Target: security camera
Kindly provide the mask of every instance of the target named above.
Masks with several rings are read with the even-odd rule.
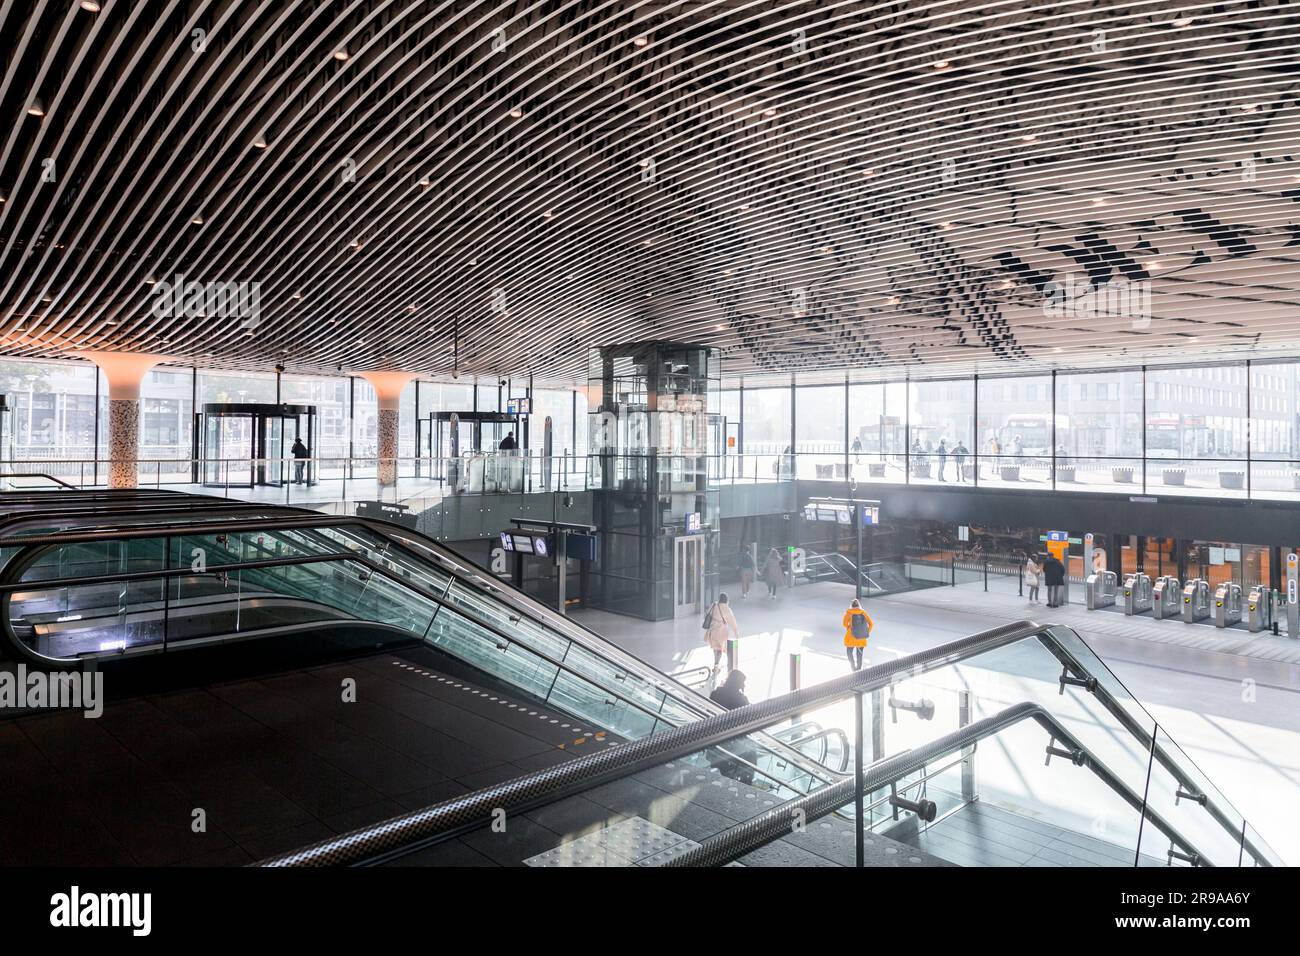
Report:
[[[503,378],[498,380],[498,386],[503,388],[507,386],[507,380]]]
[[[285,367],[282,363],[278,363],[273,367],[277,373],[282,373],[285,371]]]
[[[453,369],[451,374],[453,379],[458,379],[460,375],[459,369]]]

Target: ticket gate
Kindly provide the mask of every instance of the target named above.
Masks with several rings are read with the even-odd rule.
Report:
[[[1085,596],[1087,609],[1093,609],[1116,605],[1117,579],[1116,572],[1105,570],[1089,575],[1086,580]]]
[[[1238,584],[1229,582],[1220,585],[1215,589],[1214,615],[1216,627],[1223,628],[1239,623],[1242,619],[1243,605],[1242,589]]]
[[[1153,587],[1151,577],[1141,572],[1137,572],[1126,576],[1122,592],[1124,611],[1126,615],[1141,614],[1153,609]]]
[[[1202,579],[1195,578],[1188,581],[1183,587],[1181,615],[1183,622],[1190,623],[1208,618],[1211,612],[1208,582]]]
[[[1179,616],[1181,607],[1180,595],[1181,591],[1178,579],[1172,576],[1165,575],[1157,578],[1154,583],[1152,589],[1153,614],[1156,619],[1174,618]]]
[[[1248,630],[1252,632],[1258,632],[1271,629],[1274,617],[1274,611],[1273,592],[1269,589],[1258,585],[1251,588],[1248,594],[1246,602],[1246,610]]]

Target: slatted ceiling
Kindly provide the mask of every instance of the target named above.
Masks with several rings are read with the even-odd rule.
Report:
[[[927,376],[1084,362],[1279,353],[1300,344],[1295,263],[1300,156],[1292,42],[1300,15],[1286,3],[999,3],[971,4],[575,3],[564,5],[303,2],[134,5],[115,1],[93,16],[70,1],[0,5],[6,59],[0,106],[13,119],[0,151],[0,351],[43,357],[81,347],[151,349],[237,368],[261,368],[286,357],[295,370],[396,367],[432,373],[450,371],[452,316],[460,316],[462,370],[580,378],[590,344],[653,336],[718,342],[731,374],[845,369]],[[264,322],[252,337],[231,320],[154,318],[145,279],[179,273],[191,279],[260,281]],[[1151,283],[1152,322],[1043,315],[1043,288],[1071,273],[1100,281],[1119,276]],[[39,184],[42,159],[55,158],[57,182]],[[205,53],[189,48],[194,27],[210,31]],[[33,94],[47,105],[42,121],[24,115]],[[491,49],[495,29],[505,26],[507,50]],[[495,289],[505,289],[508,308],[493,310]]]

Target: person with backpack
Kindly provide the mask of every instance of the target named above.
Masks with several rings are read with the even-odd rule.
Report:
[[[736,619],[729,605],[728,595],[724,592],[719,594],[717,600],[710,606],[703,619],[704,639],[714,653],[712,673],[716,674],[720,668],[720,661],[725,650],[729,632],[739,640],[740,634]]]
[[[852,670],[857,671],[862,668],[864,651],[874,625],[872,620],[862,608],[858,600],[854,599],[844,615],[842,622],[845,629],[844,640],[846,651]]]

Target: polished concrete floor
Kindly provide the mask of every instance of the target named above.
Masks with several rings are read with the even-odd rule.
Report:
[[[1054,610],[1022,600],[1004,581],[985,593],[980,583],[873,598],[866,605],[877,624],[868,654],[869,662],[886,661],[1007,622],[1022,619],[1071,625],[1158,723],[1273,849],[1290,863],[1300,862],[1300,823],[1293,809],[1300,801],[1300,654],[1289,639],[1249,634],[1243,629],[1218,631],[1210,625],[1131,618],[1110,610],[1092,612],[1073,606]],[[789,654],[800,653],[804,685],[846,672],[840,619],[853,591],[849,585],[819,582],[782,590],[774,600],[755,592],[733,603],[742,634],[739,666],[747,675],[751,701],[789,690]],[[596,611],[578,611],[574,618],[668,672],[712,664],[696,615],[652,624]],[[1039,662],[1022,659],[1009,666],[1014,678],[985,685],[981,697],[987,705],[1040,696],[1046,701],[1056,695],[1055,677]],[[913,727],[902,713],[898,724],[886,724],[889,749],[906,744]],[[1105,825],[1123,832],[1115,840],[1124,844],[1131,822],[1118,810]],[[1045,778],[1031,788],[1038,799],[1050,804],[1055,783]],[[952,688],[926,688],[942,704]],[[847,714],[824,715],[824,721],[848,725]]]

